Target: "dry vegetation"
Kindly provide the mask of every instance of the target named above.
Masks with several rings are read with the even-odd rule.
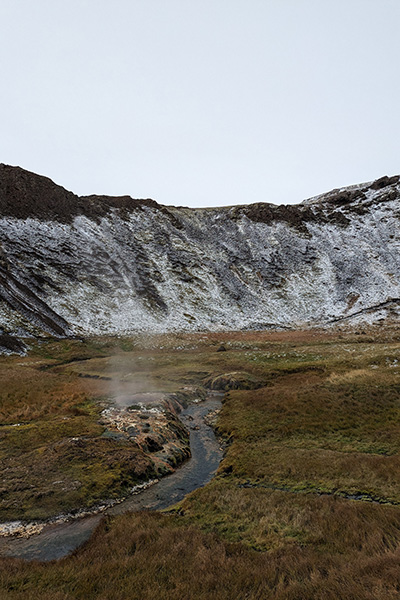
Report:
[[[1,598],[16,600],[40,597],[44,600],[90,599],[177,599],[388,600],[400,597],[400,369],[398,362],[400,343],[396,331],[375,330],[361,335],[317,332],[247,333],[217,335],[165,336],[121,341],[115,348],[109,340],[49,344],[34,349],[28,357],[2,359],[0,366],[2,396],[0,437],[2,462],[11,460],[9,472],[18,480],[18,466],[35,453],[37,469],[52,444],[65,444],[70,435],[91,441],[82,464],[92,461],[94,488],[104,490],[108,485],[117,493],[119,476],[99,484],[103,461],[118,450],[102,448],[96,453],[96,444],[103,443],[97,422],[99,407],[111,391],[106,380],[89,378],[116,375],[125,390],[171,391],[183,385],[202,383],[224,373],[245,372],[262,387],[255,390],[230,390],[226,395],[217,428],[229,445],[214,481],[190,495],[167,515],[141,513],[105,519],[90,542],[72,556],[56,563],[44,564],[5,559],[0,562]],[[77,481],[82,475],[74,456],[68,453],[60,458],[65,470],[71,468]],[[92,488],[84,481],[82,496],[74,501],[88,501]],[[35,509],[46,507],[46,501],[38,498]],[[222,341],[228,352],[215,352]],[[119,470],[112,464],[107,472],[115,475]],[[5,495],[18,500],[15,490]],[[11,427],[22,420],[23,427]]]

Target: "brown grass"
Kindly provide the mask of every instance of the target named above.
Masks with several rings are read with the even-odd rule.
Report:
[[[96,439],[97,403],[107,385],[99,380],[80,378],[79,373],[104,376],[112,372],[128,384],[152,386],[152,390],[172,390],[187,384],[198,385],[208,377],[240,370],[267,383],[259,390],[240,390],[228,392],[218,422],[218,429],[229,445],[215,480],[187,497],[170,515],[145,514],[125,515],[104,521],[90,542],[73,556],[53,564],[27,564],[9,559],[0,561],[0,598],[16,600],[40,597],[46,600],[95,599],[253,600],[394,600],[400,593],[400,484],[398,478],[400,463],[400,368],[396,363],[400,350],[398,330],[370,330],[361,335],[353,332],[262,332],[165,336],[121,341],[115,350],[110,340],[89,341],[85,344],[46,345],[27,358],[0,360],[0,381],[3,391],[1,412],[8,444],[0,437],[3,460],[14,461],[11,471],[18,471],[18,461],[55,444],[61,446],[73,430]],[[8,427],[22,414],[26,429]],[[78,459],[84,464],[91,451],[89,446]],[[71,460],[69,452],[59,458],[62,465]],[[222,341],[228,352],[215,352]],[[102,449],[102,460],[111,455]],[[89,360],[67,362],[82,357]],[[118,472],[114,465],[108,473]],[[108,357],[116,353],[118,361]]]
[[[39,597],[48,600],[84,599],[89,600],[153,600],[158,597],[167,600],[262,600],[270,598],[274,600],[393,600],[398,597],[400,578],[398,564],[400,553],[398,544],[384,542],[380,534],[375,541],[374,531],[368,533],[370,554],[362,553],[357,545],[364,542],[363,536],[349,540],[351,549],[344,553],[327,554],[316,547],[291,544],[283,550],[272,550],[266,553],[257,553],[241,545],[222,541],[214,534],[207,534],[174,518],[142,513],[134,515],[125,515],[102,523],[89,544],[75,556],[54,564],[25,564],[19,561],[4,560],[0,566],[2,598],[9,600],[28,600]],[[370,531],[369,514],[356,522]],[[342,536],[343,532],[331,527],[329,533],[332,537]],[[350,518],[355,515],[351,511],[342,518]]]

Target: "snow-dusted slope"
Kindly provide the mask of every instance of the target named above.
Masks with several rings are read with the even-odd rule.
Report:
[[[294,206],[259,204],[229,208],[197,209],[163,207],[152,201],[99,197],[78,198],[46,179],[19,169],[2,165],[0,171],[0,329],[19,334],[47,331],[53,335],[86,334],[123,334],[140,330],[149,331],[260,328],[272,326],[301,326],[351,318],[372,320],[396,313],[400,290],[400,190],[399,177],[383,178],[373,183],[337,190]]]

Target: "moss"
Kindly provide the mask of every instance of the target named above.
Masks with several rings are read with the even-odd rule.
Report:
[[[127,374],[130,386],[151,381],[152,391],[172,392],[184,385],[198,386],[208,377],[239,371],[269,384],[255,390],[230,390],[225,396],[216,427],[230,441],[216,477],[176,506],[172,515],[133,514],[106,520],[86,546],[66,560],[46,565],[7,561],[0,565],[2,593],[11,600],[41,596],[49,600],[73,597],[154,598],[154,589],[162,598],[245,598],[284,600],[291,598],[391,600],[399,596],[398,551],[400,544],[400,489],[398,478],[400,463],[400,389],[396,359],[400,349],[397,331],[375,330],[364,336],[315,332],[245,332],[145,338],[142,345],[133,337],[129,348],[121,349],[114,340],[96,340],[80,343],[48,344],[46,360],[38,352],[22,359],[0,359],[0,379],[4,428],[0,428],[2,467],[9,478],[0,493],[0,502],[9,494],[3,515],[27,515],[39,517],[61,507],[66,510],[126,492],[133,481],[172,469],[156,455],[149,463],[135,445],[99,437],[96,421],[99,407],[95,398],[105,398],[104,381],[79,378],[79,372],[110,373],[119,380]],[[81,362],[62,362],[74,356],[83,356],[82,343],[92,358]],[[179,446],[170,459],[174,466],[185,457]],[[59,366],[41,371],[37,367],[52,360]],[[116,367],[105,355],[116,347]],[[70,428],[81,432],[73,444]],[[216,353],[221,342],[230,351]],[[19,419],[23,427],[10,428]]]
[[[0,359],[1,411],[2,421],[9,425],[0,429],[0,454],[8,463],[11,473],[18,474],[18,462],[32,465],[32,485],[46,494],[46,486],[40,482],[39,467],[46,457],[72,437],[86,438],[93,451],[85,456],[89,469],[84,470],[78,456],[63,449],[59,465],[64,461],[64,475],[81,483],[79,490],[69,490],[71,501],[91,502],[102,494],[120,493],[127,481],[126,469],[115,463],[103,472],[104,458],[94,449],[104,429],[97,424],[99,413],[110,391],[105,376],[113,377],[131,389],[172,393],[185,386],[189,389],[174,395],[181,404],[201,395],[201,385],[227,378],[227,387],[248,388],[228,391],[217,424],[218,431],[230,442],[220,473],[229,471],[239,484],[243,478],[255,483],[270,483],[295,491],[351,494],[357,490],[382,500],[394,502],[399,496],[395,476],[399,446],[400,403],[395,362],[400,346],[396,339],[380,332],[362,336],[348,335],[339,340],[330,334],[289,332],[275,333],[250,332],[233,334],[204,334],[137,337],[120,340],[106,339],[49,341],[35,347],[28,357]],[[176,436],[183,442],[187,442],[187,432],[174,422]],[[99,379],[83,379],[80,374],[95,374]],[[229,352],[215,352],[222,342]],[[178,452],[172,462],[183,460]],[[52,493],[44,503],[51,504]],[[118,446],[119,439],[108,440]],[[22,422],[20,427],[10,427],[17,422]],[[364,486],[367,472],[369,485]]]
[[[204,380],[204,386],[209,389],[217,391],[226,391],[238,389],[247,390],[257,389],[265,385],[265,381],[251,374],[241,371],[236,371],[229,373],[225,373],[221,375],[211,376]]]

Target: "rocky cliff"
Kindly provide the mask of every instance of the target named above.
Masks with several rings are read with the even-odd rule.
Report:
[[[151,200],[100,196],[78,197],[46,178],[15,167],[0,164],[0,346],[8,348],[26,335],[127,334],[137,331],[206,330],[302,326],[346,321],[375,320],[390,317],[396,318],[400,304],[400,176],[384,177],[374,182],[335,190],[297,205],[281,206],[265,203],[221,208],[199,209],[164,207]]]

